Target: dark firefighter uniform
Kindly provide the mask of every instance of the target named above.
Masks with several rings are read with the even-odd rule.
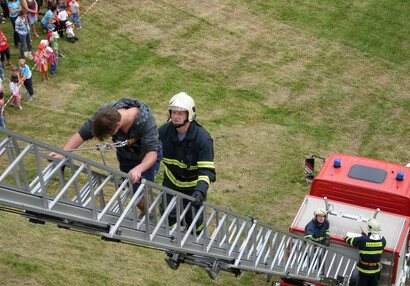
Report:
[[[159,128],[159,137],[163,146],[163,162],[165,166],[163,186],[183,193],[192,197],[193,191],[200,191],[204,195],[204,199],[206,199],[208,188],[211,182],[215,181],[216,176],[214,162],[214,156],[213,141],[209,133],[200,124],[193,120],[191,122],[185,137],[181,140],[175,127],[169,122]],[[176,212],[175,208],[169,216],[169,223],[172,227],[176,222]],[[196,231],[200,232],[204,226],[202,216],[196,224]],[[188,211],[186,215],[185,221],[189,226],[192,221],[192,212]],[[184,200],[183,204],[185,208],[189,201]],[[168,202],[172,199],[172,195],[167,197]],[[194,207],[197,212],[199,207]]]
[[[359,249],[360,260],[355,268],[359,271],[359,278],[358,285],[370,285],[374,286],[378,285],[379,277],[380,279],[381,261],[381,256],[386,245],[386,241],[385,238],[380,236],[382,238],[377,240],[371,239],[371,234],[367,235],[363,235],[359,237],[346,237],[345,240],[348,244]]]
[[[322,224],[318,223],[315,219],[313,219],[306,225],[305,229],[305,233],[304,238],[308,240],[313,241],[317,243],[324,244],[324,243],[326,239],[330,240],[329,226],[329,222],[326,218]]]

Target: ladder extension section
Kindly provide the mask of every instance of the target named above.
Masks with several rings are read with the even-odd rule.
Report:
[[[205,201],[197,213],[190,209],[190,203],[184,208],[183,200],[192,202],[193,198],[143,179],[137,193],[133,193],[129,175],[120,171],[0,127],[0,206],[22,210],[22,215],[29,218],[31,222],[51,222],[65,228],[77,229],[100,236],[107,240],[128,242],[145,245],[163,250],[167,253],[166,261],[171,268],[177,269],[181,262],[203,266],[212,279],[217,279],[221,269],[239,275],[244,271],[277,275],[334,285],[339,284],[347,285],[356,262],[354,257],[347,257],[342,253],[314,243],[307,243],[303,238],[211,204]],[[169,214],[174,209],[178,210],[176,224],[169,226]],[[198,235],[195,231],[195,223],[203,215],[204,227]],[[61,160],[49,157],[49,152],[55,152],[66,156]],[[185,226],[185,217],[192,211],[193,223]],[[144,214],[139,210],[137,206],[140,202],[144,202]],[[172,196],[171,200],[167,204],[166,196]]]

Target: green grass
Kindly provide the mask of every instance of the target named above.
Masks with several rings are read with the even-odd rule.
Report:
[[[364,156],[406,165],[410,157],[408,138],[410,128],[409,35],[409,2],[396,0],[264,1],[231,0],[197,1],[194,6],[190,1],[143,1],[128,3],[101,0],[81,19],[84,29],[76,31],[80,41],[73,45],[60,38],[60,48],[66,58],[60,60],[56,77],[43,84],[39,72],[33,71],[35,98],[32,102],[23,101],[23,112],[11,107],[6,108],[6,124],[9,129],[59,147],[101,106],[126,97],[136,98],[150,105],[159,125],[167,122],[167,101],[177,92],[185,91],[196,100],[198,121],[209,130],[214,140],[217,179],[207,196],[211,203],[283,229],[287,229],[309,187],[304,184],[303,159],[313,154],[325,157],[334,152]],[[245,272],[240,280],[228,273],[222,273],[218,281],[211,281],[202,268],[183,265],[175,272],[168,268],[161,252],[134,246],[101,241],[99,237],[60,229],[52,225],[34,225],[16,215],[0,212],[0,285],[187,285],[265,285],[266,276]],[[12,63],[17,64],[19,51],[12,46],[11,24],[7,21],[2,27],[11,45]],[[105,152],[105,158],[110,166],[118,168],[114,153]],[[98,152],[79,152],[83,156],[101,162]],[[93,1],[83,0],[83,12]],[[89,141],[84,146],[95,146],[96,141]],[[39,39],[33,38],[33,46],[37,47]],[[161,182],[162,174],[158,174],[157,182]],[[7,79],[11,70],[5,69]]]

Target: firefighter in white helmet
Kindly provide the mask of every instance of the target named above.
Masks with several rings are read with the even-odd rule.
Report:
[[[323,208],[318,207],[314,212],[314,216],[310,222],[306,225],[305,230],[305,234],[304,238],[311,241],[328,246],[330,245],[330,238],[329,229],[330,225],[327,216],[327,211]]]
[[[368,234],[363,232],[361,237],[344,237],[345,241],[350,245],[354,247],[358,247],[359,251],[360,259],[356,267],[359,272],[358,284],[357,285],[361,286],[365,285],[374,286],[378,286],[380,278],[381,262],[381,258],[386,242],[385,238],[381,234],[381,225],[375,218],[368,220],[367,224]]]
[[[163,185],[167,187],[193,197],[194,201],[184,200],[184,209],[189,202],[197,211],[207,196],[207,191],[211,182],[215,181],[216,176],[214,162],[214,154],[213,141],[209,133],[200,124],[195,121],[196,115],[195,103],[191,96],[184,92],[180,92],[172,97],[169,102],[168,106],[170,122],[168,122],[159,128],[159,137],[163,146],[163,160],[165,167]],[[169,223],[172,227],[176,222],[176,209],[169,216]],[[192,211],[187,211],[185,221],[188,227],[192,221]],[[196,224],[196,232],[199,233],[203,227],[202,217]],[[170,201],[171,195],[166,200]],[[161,212],[164,208],[161,204]]]

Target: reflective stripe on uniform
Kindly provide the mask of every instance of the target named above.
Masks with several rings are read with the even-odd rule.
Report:
[[[368,251],[364,250],[359,250],[359,253],[364,254],[382,254],[383,250]]]
[[[380,272],[381,268],[379,268],[372,270],[367,270],[363,269],[358,266],[356,266],[356,269],[363,273],[368,274],[372,274]]]
[[[198,232],[202,230],[204,226],[204,223],[203,223],[195,230]]]
[[[196,170],[198,169],[198,165],[190,166],[188,169],[188,166],[186,164],[182,163],[175,159],[163,158],[163,162],[166,164],[173,165],[175,165],[182,169],[192,170]],[[199,165],[199,162],[198,163]]]
[[[199,176],[197,181],[201,181],[200,180],[204,181],[208,183],[209,186],[210,184],[210,180],[208,176],[202,175],[200,176]]]
[[[213,161],[198,161],[197,164],[199,168],[206,168],[215,169],[215,166]]]
[[[307,235],[303,237],[306,239],[309,238],[316,242],[323,240],[325,240],[325,237],[322,237],[316,238],[311,235]]]
[[[169,180],[176,186],[182,188],[192,188],[196,186],[198,180],[184,182],[184,181],[177,180],[175,177],[167,167],[165,165],[165,173]]]

